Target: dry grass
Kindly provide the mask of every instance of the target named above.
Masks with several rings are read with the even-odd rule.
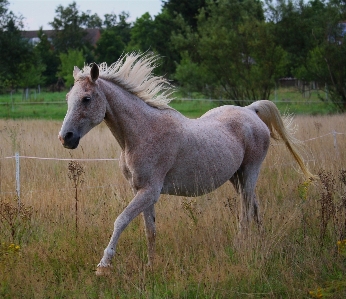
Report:
[[[13,240],[8,226],[1,225],[0,270],[0,298],[7,298],[299,298],[331,295],[335,298],[344,298],[346,293],[345,278],[345,256],[339,252],[337,242],[344,228],[342,224],[346,217],[341,204],[345,194],[345,186],[339,179],[340,171],[346,168],[346,135],[337,135],[337,149],[332,134],[327,135],[334,130],[346,134],[345,115],[319,117],[297,117],[296,121],[299,125],[298,138],[304,140],[326,135],[306,142],[305,156],[312,171],[317,174],[322,170],[334,177],[333,201],[339,210],[327,221],[321,243],[321,201],[323,190],[320,181],[313,185],[305,184],[294,163],[283,145],[273,144],[264,163],[257,187],[264,223],[264,232],[259,234],[254,225],[246,237],[237,236],[237,219],[239,199],[231,186],[227,184],[212,193],[195,199],[169,196],[162,196],[157,206],[157,260],[152,273],[146,267],[146,243],[142,219],[138,216],[121,235],[114,262],[114,273],[108,277],[95,277],[94,271],[111,234],[115,218],[132,198],[132,192],[119,170],[117,161],[81,161],[84,172],[78,195],[78,235],[76,231],[75,188],[68,175],[68,161],[27,159],[21,159],[21,201],[27,207],[33,208],[29,223],[17,223],[15,236]],[[57,137],[61,122],[45,121],[0,121],[0,158],[14,155],[16,149],[21,155],[56,158],[119,158],[119,148],[105,125],[98,126],[82,140],[79,148],[73,151],[63,149]],[[11,201],[15,196],[15,159],[0,159],[0,202]]]

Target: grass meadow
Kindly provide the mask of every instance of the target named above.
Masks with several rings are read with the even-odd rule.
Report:
[[[305,142],[304,156],[311,170],[321,178],[313,184],[305,181],[285,147],[273,142],[262,167],[257,187],[263,221],[263,232],[259,232],[254,224],[246,236],[238,236],[238,219],[239,199],[231,184],[226,184],[212,193],[196,198],[162,196],[156,206],[157,242],[155,263],[152,271],[146,267],[147,259],[146,240],[141,216],[137,217],[124,231],[119,241],[111,275],[98,278],[94,272],[112,233],[114,220],[132,198],[132,192],[120,172],[117,161],[79,161],[73,164],[68,159],[119,158],[119,148],[107,127],[103,123],[85,136],[76,150],[65,150],[56,138],[62,121],[34,120],[0,120],[0,243],[0,298],[346,298],[346,128],[345,115],[328,116],[297,116],[295,120],[299,127],[297,137]],[[23,156],[51,158],[47,160],[20,158],[20,210],[16,193],[15,159],[6,157],[13,156],[16,150]],[[333,130],[341,134],[332,135]]]
[[[39,94],[32,90],[28,94],[28,99],[24,97],[23,93],[18,91],[12,94],[8,93],[0,94],[0,118],[5,119],[36,119],[59,120],[63,119],[67,111],[66,96],[67,90],[59,92],[47,92],[43,91]],[[305,96],[295,88],[291,87],[289,88],[281,88],[271,94],[270,99],[276,103],[280,111],[289,111],[296,114],[323,115],[338,113],[337,108],[329,102],[323,102],[319,99],[325,95],[315,90],[310,92],[308,96]],[[185,115],[194,118],[198,117],[207,111],[219,105],[231,104],[233,103],[226,100],[207,99],[202,95],[198,93],[193,93],[189,95],[189,99],[185,97],[178,89],[174,95],[175,99],[171,102],[171,106]]]

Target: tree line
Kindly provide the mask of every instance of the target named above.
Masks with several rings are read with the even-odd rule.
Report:
[[[41,28],[38,35],[40,41],[34,46],[22,37],[23,25],[23,16],[17,16],[8,10],[9,0],[0,0],[0,87],[3,91],[13,88],[55,84],[60,77],[68,87],[73,84],[72,71],[74,65],[81,67],[86,63],[97,62],[113,63],[124,53],[134,51],[152,51],[162,56],[160,65],[156,71],[170,78],[185,92],[200,92],[207,97],[231,99],[235,104],[244,105],[260,99],[267,99],[281,77],[293,77],[306,82],[315,82],[320,89],[328,92],[328,98],[342,111],[346,111],[346,44],[344,40],[346,29],[346,0],[296,0],[264,0],[163,0],[160,13],[155,16],[145,13],[134,22],[129,22],[130,13],[107,14],[102,17],[89,11],[80,12],[75,1],[64,8],[61,4],[56,8],[54,19],[49,23],[54,31],[54,39],[49,39]],[[100,29],[101,35],[95,46],[84,38],[87,27]]]

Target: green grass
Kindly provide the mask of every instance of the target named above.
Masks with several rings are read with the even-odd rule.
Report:
[[[12,96],[9,94],[4,94],[0,95],[0,118],[13,119],[36,119],[59,120],[63,119],[66,113],[67,105],[65,100],[66,92],[43,92],[39,94],[35,94],[31,93],[28,100],[23,99],[23,94],[18,92],[13,94]]]
[[[39,94],[31,93],[28,100],[23,100],[23,94],[18,92],[12,95],[8,94],[4,94],[0,95],[0,118],[11,119],[35,119],[62,120],[66,114],[67,106],[65,101],[66,91],[61,92],[43,92]],[[288,111],[292,113],[299,114],[322,115],[336,113],[337,109],[332,104],[323,102],[318,97],[318,93],[315,91],[307,98],[296,90],[286,89],[280,89],[275,93],[270,96],[270,100],[274,101],[277,105],[280,111],[284,112]],[[199,95],[193,95],[193,99],[184,99],[178,91],[175,101],[174,99],[170,105],[183,114],[188,117],[195,118],[199,117],[207,111],[219,105],[219,101],[212,101],[204,99]],[[224,100],[223,104],[232,103]]]

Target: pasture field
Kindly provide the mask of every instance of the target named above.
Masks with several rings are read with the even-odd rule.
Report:
[[[152,271],[146,267],[147,259],[146,240],[142,220],[139,216],[126,228],[119,241],[111,275],[98,278],[94,272],[112,233],[114,220],[132,198],[132,192],[120,172],[117,161],[78,161],[72,164],[69,159],[119,158],[119,147],[106,126],[102,123],[83,138],[77,150],[67,150],[62,147],[57,137],[62,121],[34,120],[0,120],[0,298],[346,298],[346,128],[345,115],[328,116],[297,116],[295,120],[298,125],[297,137],[304,142],[304,156],[312,172],[319,175],[319,179],[313,184],[304,180],[295,163],[284,146],[273,141],[260,173],[257,189],[263,221],[262,233],[253,224],[247,234],[242,236],[238,234],[238,213],[239,199],[231,184],[226,184],[212,193],[196,198],[162,196],[156,206],[157,242],[155,263]],[[17,150],[21,156],[51,158],[47,160],[20,158],[20,210],[16,193],[16,161],[12,157]]]
[[[35,119],[62,120],[66,114],[67,106],[65,99],[67,91],[60,92],[42,92],[39,94],[31,92],[25,101],[23,93],[19,92],[11,94],[0,94],[0,118],[7,119]],[[337,110],[331,103],[319,101],[318,91],[312,91],[309,97],[304,97],[296,88],[280,88],[268,98],[276,103],[280,111],[289,111],[298,114],[323,115],[337,112]],[[226,100],[211,100],[205,99],[203,95],[199,94],[191,94],[189,98],[185,98],[178,89],[174,95],[175,99],[169,104],[174,108],[186,116],[195,118],[200,116],[210,109],[222,104],[231,104]]]

